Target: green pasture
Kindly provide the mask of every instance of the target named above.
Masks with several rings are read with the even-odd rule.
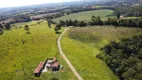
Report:
[[[19,28],[12,28],[12,30],[5,30],[3,35],[0,35],[0,80],[76,80],[76,78],[69,68],[68,66],[58,52],[58,50],[56,41],[60,34],[55,34],[55,33],[54,29],[55,25],[52,25],[52,28],[48,28],[47,23],[45,22],[40,21],[40,24],[35,24],[38,21],[33,21],[28,23],[30,26],[30,30],[31,34],[27,34],[23,27]],[[62,64],[64,68],[63,71],[52,74],[51,72],[44,73],[43,72],[39,78],[34,77],[33,74],[34,71],[37,66],[40,62],[44,62],[47,58],[52,58],[56,56],[60,64]],[[14,25],[18,25],[22,23],[18,23]],[[62,32],[64,29],[64,28],[60,31]],[[29,24],[34,24],[34,25],[32,25]]]
[[[88,11],[80,12],[71,14],[61,17],[53,19],[53,21],[58,22],[60,20],[64,20],[62,21],[69,20],[71,19],[72,20],[77,20],[90,21],[91,20],[91,16],[94,15],[95,16],[99,16],[104,20],[108,18],[108,15],[112,15],[113,13],[113,11],[111,10],[105,9],[101,9],[103,10],[98,10]]]
[[[79,28],[81,27],[68,29],[67,33],[64,35],[62,40],[61,43],[63,50],[63,51],[68,58],[79,73],[83,78],[85,80],[118,80],[117,76],[115,76],[115,75],[104,62],[96,57],[98,54],[102,54],[104,52],[100,50],[102,48],[111,41],[118,41],[122,38],[125,38],[130,37],[136,35],[142,34],[142,29],[138,28],[125,28],[121,27],[105,26],[95,26],[91,27],[87,27]]]

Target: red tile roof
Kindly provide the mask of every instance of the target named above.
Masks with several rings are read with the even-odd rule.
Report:
[[[44,62],[40,62],[40,63],[36,69],[35,69],[34,73],[39,73],[42,68],[43,68]]]

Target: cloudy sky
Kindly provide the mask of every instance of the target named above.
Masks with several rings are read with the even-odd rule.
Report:
[[[77,1],[77,0],[0,0],[0,8],[2,8],[2,7],[16,7],[16,6],[25,6],[25,5],[43,4],[43,3],[58,3],[58,2],[70,2],[70,1]],[[78,1],[79,1],[79,0]]]

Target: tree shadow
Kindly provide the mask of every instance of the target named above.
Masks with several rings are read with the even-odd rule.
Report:
[[[49,80],[60,80],[58,78],[54,78],[54,77]]]
[[[57,34],[61,34],[61,32],[54,32]]]

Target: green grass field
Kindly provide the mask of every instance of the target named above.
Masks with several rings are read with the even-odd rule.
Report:
[[[98,16],[100,16],[103,20],[107,18],[108,15],[113,14],[113,12],[114,11],[105,9],[103,10],[99,10],[87,11],[76,13],[75,13],[61,17],[53,19],[53,21],[58,22],[60,20],[64,20],[62,21],[69,20],[71,19],[72,20],[82,20],[87,21],[91,20],[91,16],[93,15]]]
[[[54,29],[52,28],[48,28],[47,23],[45,22],[41,22],[41,23],[36,25],[30,26],[30,30],[31,34],[26,34],[26,32],[23,27],[21,28],[13,28],[13,29],[8,31],[4,31],[4,35],[0,35],[0,80],[76,80],[76,78],[69,68],[68,66],[58,52],[57,44],[56,41],[59,36],[59,34],[55,34]],[[40,78],[36,78],[33,76],[33,72],[34,70],[40,62],[44,62],[47,58],[51,58],[56,56],[61,65],[62,64],[64,68],[64,72],[60,72],[53,74],[49,72],[45,73],[42,74]],[[30,22],[27,24],[34,24],[37,22],[33,21],[35,22]],[[22,44],[22,39],[24,40],[24,44]],[[16,24],[14,25],[18,25],[20,24]],[[63,31],[64,29],[60,30]],[[51,26],[54,27],[54,25]],[[23,68],[22,66],[23,64]],[[24,67],[24,71],[23,69]]]
[[[99,54],[102,54],[103,52],[99,49],[104,47],[104,45],[109,44],[109,41],[119,41],[121,37],[122,38],[125,38],[130,37],[136,35],[142,34],[142,29],[136,28],[125,28],[121,27],[105,26],[95,26],[93,27],[75,28],[69,29],[67,33],[64,35],[62,40],[61,43],[63,50],[63,51],[68,58],[79,73],[83,78],[85,80],[95,80],[118,80],[118,79],[103,61],[95,57]]]

